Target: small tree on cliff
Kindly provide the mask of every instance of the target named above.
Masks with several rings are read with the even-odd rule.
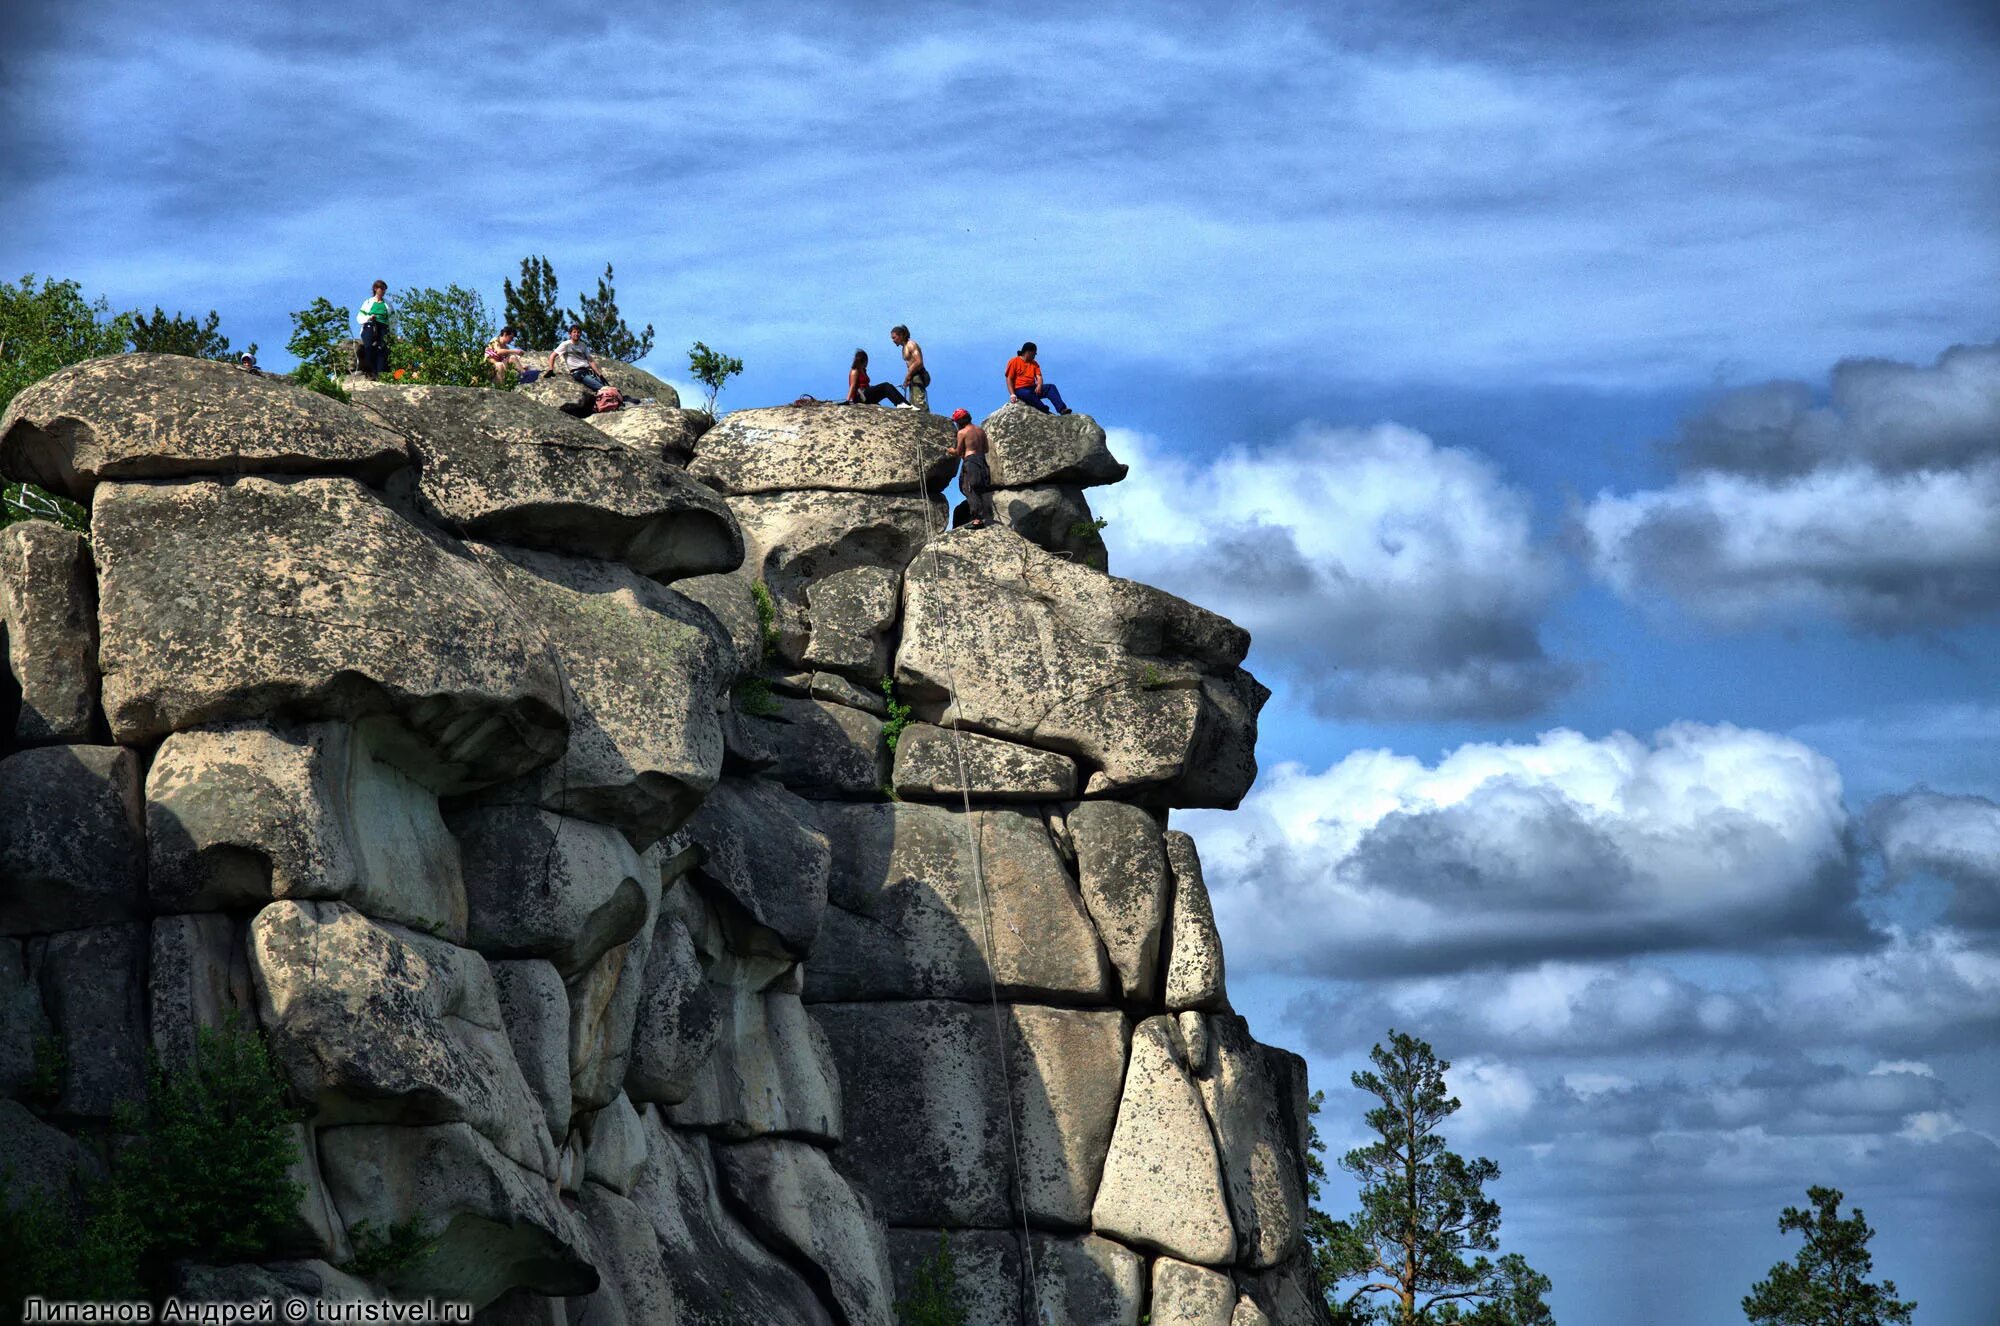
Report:
[[[1765,1280],[1758,1282],[1741,1304],[1749,1321],[1758,1326],[1910,1326],[1916,1303],[1898,1300],[1894,1281],[1871,1282],[1873,1263],[1867,1245],[1874,1235],[1858,1206],[1846,1221],[1839,1216],[1842,1191],[1814,1185],[1807,1191],[1813,1210],[1787,1206],[1779,1218],[1780,1232],[1802,1234],[1806,1242],[1795,1260],[1774,1265]]]
[[[742,373],[744,365],[740,358],[724,355],[697,341],[689,349],[689,364],[692,375],[706,390],[705,412],[713,419],[719,394],[729,377]]]
[[[1401,1326],[1451,1322],[1496,1326],[1554,1326],[1543,1298],[1551,1284],[1516,1254],[1493,1262],[1483,1254],[1496,1250],[1501,1208],[1483,1189],[1500,1174],[1497,1164],[1483,1157],[1469,1162],[1450,1150],[1438,1129],[1462,1104],[1445,1090],[1448,1067],[1423,1040],[1391,1030],[1388,1043],[1371,1049],[1372,1069],[1352,1074],[1353,1085],[1380,1101],[1364,1118],[1377,1140],[1343,1155],[1339,1166],[1360,1182],[1360,1212],[1338,1222],[1315,1213],[1307,1232],[1315,1267],[1337,1322],[1379,1321]],[[1315,1194],[1324,1169],[1313,1163],[1309,1190]],[[1338,1286],[1352,1279],[1362,1283],[1343,1293]]]
[[[546,351],[557,345],[565,336],[564,316],[558,301],[558,285],[551,266],[546,256],[532,256],[521,259],[519,286],[510,280],[503,280],[504,312],[506,324],[516,327],[518,344],[526,348]]]
[[[613,285],[613,267],[608,262],[594,294],[582,297],[580,315],[568,320],[582,324],[586,340],[597,352],[612,359],[628,363],[637,361],[649,353],[654,343],[655,328],[649,323],[642,332],[634,334],[618,310]]]

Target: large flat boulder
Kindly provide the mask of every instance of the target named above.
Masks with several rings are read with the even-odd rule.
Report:
[[[820,1001],[940,998],[984,1001],[992,981],[1004,998],[1051,998],[1091,1002],[1110,998],[1110,969],[1079,895],[1042,817],[1030,810],[975,810],[971,826],[985,874],[986,925],[965,818],[955,809],[909,803],[821,804],[818,815],[832,852],[824,936],[806,966],[806,995]]]
[[[17,708],[8,715],[4,679],[0,677],[0,740],[19,745],[91,741],[99,723],[95,582],[88,543],[81,535],[43,520],[28,520],[0,528],[0,663],[18,693]]]
[[[1255,719],[1269,693],[1239,666],[1248,646],[1248,634],[1220,617],[1161,591],[1065,561],[1000,528],[953,531],[910,566],[905,578],[903,628],[896,663],[897,687],[925,721],[962,723],[989,734],[1068,754],[1091,769],[1086,796],[1115,795],[1177,806],[1235,806],[1255,778]]]
[[[404,440],[346,404],[301,388],[284,377],[248,374],[228,364],[175,355],[144,353],[96,359],[62,370],[16,394],[0,422],[0,477],[28,481],[86,503],[98,481],[264,473],[345,474],[373,483],[409,461]]]
[[[355,400],[362,409],[407,439],[420,468],[416,497],[428,518],[460,535],[622,562],[643,575],[662,580],[734,569],[742,558],[742,538],[724,501],[652,447],[635,446],[513,393],[477,388],[438,386],[408,387],[376,382],[356,384]]]
[[[269,905],[251,922],[249,955],[262,1025],[296,1095],[312,1104],[319,1124],[468,1122],[516,1163],[552,1176],[556,1159],[540,1110],[515,1060],[490,971],[479,954],[397,926],[377,924],[344,904],[284,901]]]
[[[548,1178],[516,1163],[466,1123],[411,1127],[358,1125],[322,1129],[319,1144],[329,1190],[348,1230],[365,1221],[378,1232],[412,1220],[437,1241],[430,1254],[385,1277],[400,1298],[431,1296],[483,1306],[518,1286],[548,1295],[582,1295],[595,1291],[600,1277],[590,1262],[588,1239],[576,1216],[564,1207]]]
[[[144,816],[138,788],[138,759],[128,748],[104,746],[46,746],[17,752],[0,760],[0,906],[0,936],[49,933],[139,917],[145,910],[145,859]]]
[[[402,718],[412,740],[396,757],[428,770],[427,784],[443,789],[496,783],[547,762],[562,752],[566,730],[558,669],[485,571],[350,479],[244,480],[225,483],[103,484],[93,507],[93,544],[98,562],[104,707],[115,740],[143,744],[187,728],[250,719],[349,719],[387,713]]]
[[[709,1139],[663,1126],[656,1115],[648,1115],[649,1141],[647,1161],[634,1187],[632,1201],[651,1220],[679,1313],[678,1326],[833,1326],[833,1315],[793,1267],[764,1245],[723,1197]]]
[[[1075,762],[1066,756],[970,732],[956,732],[927,723],[912,723],[901,732],[893,757],[892,783],[899,797],[909,800],[961,803],[967,794],[975,802],[1054,802],[1074,799],[1077,780]]]
[[[1009,1073],[1003,1078],[992,1013],[983,1005],[950,1001],[817,1005],[840,1074],[848,1128],[835,1160],[892,1225],[1004,1228],[1013,1220],[1011,1147],[1008,1139],[1009,1079],[1030,1220],[1045,1227],[1085,1229],[1115,1114],[1124,1060],[1125,1022],[1119,1013],[1009,1004],[1002,1009]]]
[[[1049,551],[1077,563],[1101,571],[1108,570],[1108,551],[1082,489],[1073,485],[1037,485],[1032,487],[995,489],[991,495],[996,522]],[[953,526],[964,524],[969,517],[969,504],[961,502],[953,509]]]
[[[685,467],[691,460],[699,439],[714,423],[703,411],[677,408],[669,404],[655,404],[592,414],[584,422],[626,445],[656,453],[672,465]]]
[[[957,465],[946,453],[954,438],[947,420],[921,411],[817,404],[741,410],[727,415],[699,441],[691,475],[729,495],[808,489],[869,493],[916,493],[921,475],[924,492],[940,492]]]
[[[873,1211],[837,1172],[824,1150],[800,1141],[766,1138],[715,1149],[723,1185],[766,1244],[819,1269],[844,1320],[851,1326],[896,1326],[893,1279],[882,1225]]]
[[[1115,459],[1107,449],[1105,432],[1092,417],[1079,413],[1049,415],[1012,400],[982,421],[990,442],[989,467],[995,488],[1020,488],[1032,485],[1090,486],[1117,482],[1125,477],[1129,468]]]
[[[396,921],[460,942],[466,935],[467,905],[457,848],[440,815],[436,795],[381,755],[399,741],[390,719],[293,725],[246,723],[174,733],[160,746],[147,777],[148,887],[155,906],[166,912],[238,909],[282,898],[340,900],[377,919]]]
[[[709,610],[618,565],[475,543],[471,548],[548,651],[558,660],[568,688],[569,743],[560,761],[539,771],[533,781],[537,801],[546,808],[615,825],[642,848],[678,827],[698,806],[720,774],[724,752],[719,710],[736,670],[732,646]]]
[[[1220,1160],[1206,1112],[1169,1018],[1154,1016],[1135,1029],[1118,1118],[1092,1213],[1092,1228],[1126,1243],[1203,1266],[1231,1265],[1238,1249]]]
[[[1123,998],[1130,1003],[1153,1003],[1159,994],[1162,946],[1168,926],[1171,880],[1160,825],[1147,810],[1117,801],[1087,801],[1069,810],[1066,820],[1075,851],[1081,895],[1117,972]]]

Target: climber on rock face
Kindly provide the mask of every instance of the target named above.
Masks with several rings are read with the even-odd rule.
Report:
[[[902,393],[892,384],[884,383],[871,385],[867,369],[868,357],[865,350],[856,349],[850,370],[845,404],[878,404],[887,399],[894,407],[907,407],[909,403]]]
[[[920,345],[913,340],[907,326],[899,324],[891,329],[890,335],[893,343],[900,349],[906,368],[904,389],[913,407],[921,411],[928,411],[927,389],[931,382],[931,376],[925,363]]]
[[[955,441],[948,454],[962,459],[958,485],[968,503],[968,528],[983,528],[993,522],[990,473],[987,458],[989,443],[985,430],[973,422],[967,409],[959,408],[954,411],[951,417],[957,429]]]
[[[568,329],[568,338],[551,352],[549,360],[549,372],[566,371],[572,379],[596,392],[602,390],[607,385],[582,337],[582,326],[573,323]]]
[[[1004,372],[1009,390],[1014,398],[1043,413],[1050,413],[1049,402],[1054,405],[1056,413],[1066,415],[1072,412],[1054,386],[1044,382],[1041,368],[1036,360],[1037,348],[1034,342],[1025,342],[1015,357],[1009,360]]]

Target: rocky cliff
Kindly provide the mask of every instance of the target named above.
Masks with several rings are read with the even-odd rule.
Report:
[[[179,1270],[194,1293],[467,1298],[493,1323],[890,1324],[920,1265],[947,1235],[970,1322],[1248,1326],[1315,1322],[1301,1263],[1305,1067],[1233,1015],[1195,843],[1167,826],[1172,807],[1234,805],[1250,786],[1261,686],[1241,668],[1247,634],[1195,605],[1109,574],[1083,490],[1124,476],[1095,422],[1005,408],[988,420],[1002,527],[946,532],[947,422],[920,412],[820,406],[741,410],[712,427],[653,382],[657,404],[581,423],[531,394],[352,382],[352,405],[197,360],[141,354],[83,364],[21,393],[0,423],[0,469],[89,505],[89,538],[40,522],[0,530],[0,1094],[0,1169],[62,1192],[105,1154],[118,1104],[142,1094],[149,1050],[171,1065],[233,1011],[260,1028],[305,1119],[294,1176],[307,1195],[274,1261]],[[353,1257],[361,1227],[425,1229],[432,1251],[369,1280]],[[39,1048],[54,1044],[67,1071],[30,1093]]]

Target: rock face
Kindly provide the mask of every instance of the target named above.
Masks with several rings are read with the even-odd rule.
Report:
[[[90,538],[36,524],[0,534],[0,1167],[65,1205],[81,1201],[117,1113],[146,1093],[148,1053],[175,1071],[207,1029],[241,1019],[260,1031],[297,1102],[301,1210],[264,1259],[175,1272],[191,1298],[462,1298],[487,1321],[545,1326],[889,1326],[942,1240],[958,1267],[947,1293],[980,1326],[1317,1323],[1302,1262],[1307,1095],[1302,1061],[1258,1043],[1228,1006],[1221,945],[1193,840],[1167,827],[1170,807],[1232,805],[1248,789],[1261,687],[1241,668],[1248,637],[1197,606],[1107,574],[1083,489],[1124,475],[1094,421],[1007,408],[988,421],[1002,528],[944,533],[947,424],[922,412],[818,406],[739,411],[713,427],[639,370],[607,365],[620,389],[660,403],[579,422],[551,409],[564,383],[518,392],[357,384],[353,407],[199,361],[137,355],[80,366],[21,393],[0,428],[0,476],[41,480],[93,503]],[[399,1227],[433,1240],[428,1254],[364,1273],[357,1252]]]
[[[255,474],[347,474],[375,483],[409,461],[405,441],[348,406],[276,376],[247,374],[228,364],[175,355],[132,354],[92,360],[64,370],[17,393],[0,422],[0,472],[87,503],[98,481]]]
[[[1255,717],[1269,693],[1240,667],[1249,636],[1228,621],[1160,591],[1062,560],[1000,529],[956,531],[912,564],[905,579],[903,631],[895,677],[924,719],[957,722],[988,734],[1066,753],[1092,769],[1085,795],[1134,797],[1165,806],[1235,806],[1255,779]]]
[[[87,542],[78,534],[43,521],[25,521],[0,530],[0,646],[19,693],[12,716],[0,700],[0,730],[11,730],[13,742],[20,745],[90,741],[99,724],[95,583]]]
[[[105,712],[115,741],[138,745],[193,726],[272,718],[349,719],[385,713],[401,718],[416,757],[434,768],[441,787],[498,781],[555,759],[566,743],[560,673],[545,648],[523,629],[506,597],[476,563],[351,480],[314,478],[285,482],[251,476],[228,483],[106,484],[94,502],[92,527],[100,590],[99,635]]]
[[[419,468],[417,499],[431,521],[465,535],[623,562],[641,574],[663,580],[735,569],[742,559],[741,537],[724,502],[653,448],[636,446],[512,393],[460,386],[405,387],[379,382],[357,383],[354,397],[363,410],[406,438]]]

